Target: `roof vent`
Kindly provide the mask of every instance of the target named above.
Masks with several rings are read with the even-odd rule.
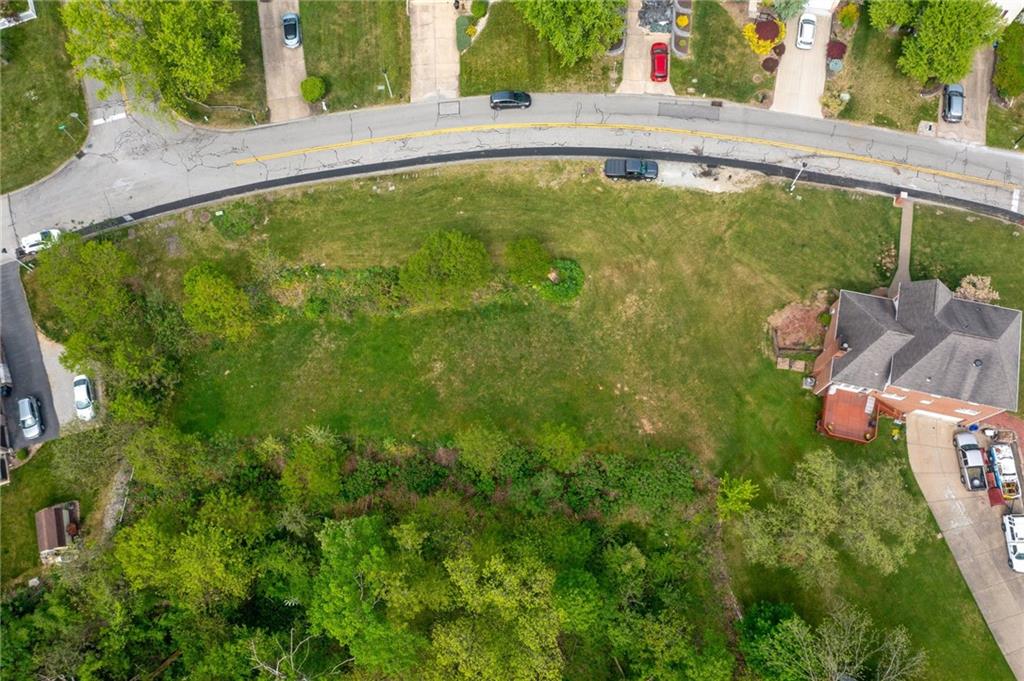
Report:
[[[983,366],[983,361],[980,359],[976,359],[972,362],[974,366],[979,368]]]

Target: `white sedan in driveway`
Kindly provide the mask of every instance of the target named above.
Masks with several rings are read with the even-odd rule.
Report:
[[[797,36],[795,42],[796,47],[800,49],[810,49],[813,45],[817,22],[816,15],[809,13],[804,13],[801,17],[798,24]]]
[[[95,416],[93,392],[91,382],[87,376],[83,375],[74,376],[73,383],[73,393],[75,410],[77,418],[84,421],[91,421]]]

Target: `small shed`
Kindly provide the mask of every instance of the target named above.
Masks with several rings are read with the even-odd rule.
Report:
[[[37,539],[41,562],[46,565],[62,562],[62,553],[72,546],[74,537],[79,533],[80,521],[80,503],[76,500],[58,504],[38,511],[35,516]]]

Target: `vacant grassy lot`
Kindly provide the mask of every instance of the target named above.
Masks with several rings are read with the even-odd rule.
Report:
[[[480,95],[503,89],[519,89],[533,91],[594,92],[611,92],[617,87],[621,78],[621,58],[598,57],[567,68],[561,65],[560,58],[549,43],[540,39],[534,29],[526,23],[514,2],[502,2],[491,5],[485,29],[462,56],[460,67],[460,91],[462,95]]]
[[[813,432],[821,402],[801,388],[798,374],[776,370],[765,352],[764,320],[772,310],[821,288],[844,287],[865,291],[881,283],[873,265],[878,254],[898,237],[898,216],[887,199],[804,187],[797,199],[774,184],[740,194],[712,195],[650,186],[615,186],[601,179],[597,162],[485,164],[286,191],[260,201],[256,231],[239,241],[226,241],[208,224],[184,218],[121,243],[140,257],[148,274],[141,278],[173,300],[180,296],[181,273],[200,260],[215,260],[241,281],[255,281],[268,252],[283,262],[351,267],[398,264],[433,228],[453,227],[481,237],[499,262],[505,245],[516,236],[535,235],[557,254],[577,259],[588,276],[581,298],[567,307],[513,297],[464,310],[326,322],[289,317],[267,325],[244,347],[217,347],[197,358],[173,408],[173,417],[187,429],[259,436],[319,422],[355,436],[442,441],[467,424],[486,421],[528,440],[548,420],[577,426],[594,448],[685,447],[697,453],[711,470],[752,477],[764,486],[772,475],[788,476],[794,460],[826,443],[845,459],[905,458],[904,445],[882,438],[867,448],[824,440]],[[906,624],[915,643],[929,650],[931,679],[958,681],[984,668],[989,679],[1011,679],[943,541],[929,538],[899,574],[885,580],[844,557],[839,595],[869,610],[880,625]],[[1007,305],[1024,305],[1024,276],[1014,269],[1024,246],[1006,226],[957,213],[918,208],[915,244],[923,256],[954,263],[940,274],[950,283],[963,271],[992,273]],[[729,559],[735,590],[745,604],[770,596],[794,601],[811,616],[824,611],[824,596],[799,590],[787,574],[750,566],[742,561],[741,537],[728,534]],[[516,220],[493,219],[515,205]],[[395,191],[377,191],[386,181]]]
[[[210,109],[196,105],[184,112],[192,120],[225,127],[242,126],[265,122],[270,118],[266,102],[266,93],[257,0],[233,0],[231,5],[238,14],[241,22],[243,73],[239,80],[226,90],[212,94],[206,102]]]
[[[925,99],[919,95],[920,85],[902,73],[896,65],[900,52],[900,39],[874,29],[869,25],[867,12],[862,12],[859,25],[844,61],[844,69],[835,81],[839,88],[852,94],[850,101],[841,113],[840,118],[868,123],[876,126],[915,131],[920,120],[933,120],[937,119],[938,103],[937,98]]]
[[[774,86],[774,77],[761,70],[759,58],[750,49],[740,30],[727,10],[716,1],[704,0],[694,3],[693,26],[691,41],[691,58],[684,60],[673,58],[670,76],[674,91],[680,95],[687,94],[687,88],[694,88],[697,94],[740,102],[746,102],[754,99],[759,90],[771,91]]]
[[[1015,141],[1024,136],[1024,96],[1019,96],[1014,106],[1007,109],[992,104],[988,107],[987,130],[987,145],[995,147],[1012,148]]]
[[[8,192],[31,183],[49,174],[75,153],[85,140],[87,130],[68,114],[76,112],[87,125],[84,99],[80,83],[73,73],[64,47],[65,37],[59,14],[59,2],[44,0],[36,3],[37,19],[0,31],[3,59],[0,72],[0,192]],[[62,123],[68,134],[57,129]]]
[[[327,82],[327,104],[332,110],[408,101],[410,85],[410,28],[404,0],[347,0],[343,2],[307,1],[301,3],[303,42],[308,76],[321,76]],[[389,79],[393,95],[389,95],[385,86],[384,69]]]
[[[0,582],[5,584],[39,564],[34,515],[36,511],[57,503],[76,499],[80,500],[83,523],[92,509],[97,492],[70,485],[57,477],[51,467],[53,456],[49,446],[44,445],[43,449],[28,462],[12,472],[12,482],[7,486],[0,488],[0,530],[2,534],[0,545]]]

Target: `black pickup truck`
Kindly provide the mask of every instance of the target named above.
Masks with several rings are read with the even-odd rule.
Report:
[[[604,172],[605,176],[614,180],[621,179],[654,181],[658,176],[658,164],[653,161],[634,159],[606,159],[604,166]]]

